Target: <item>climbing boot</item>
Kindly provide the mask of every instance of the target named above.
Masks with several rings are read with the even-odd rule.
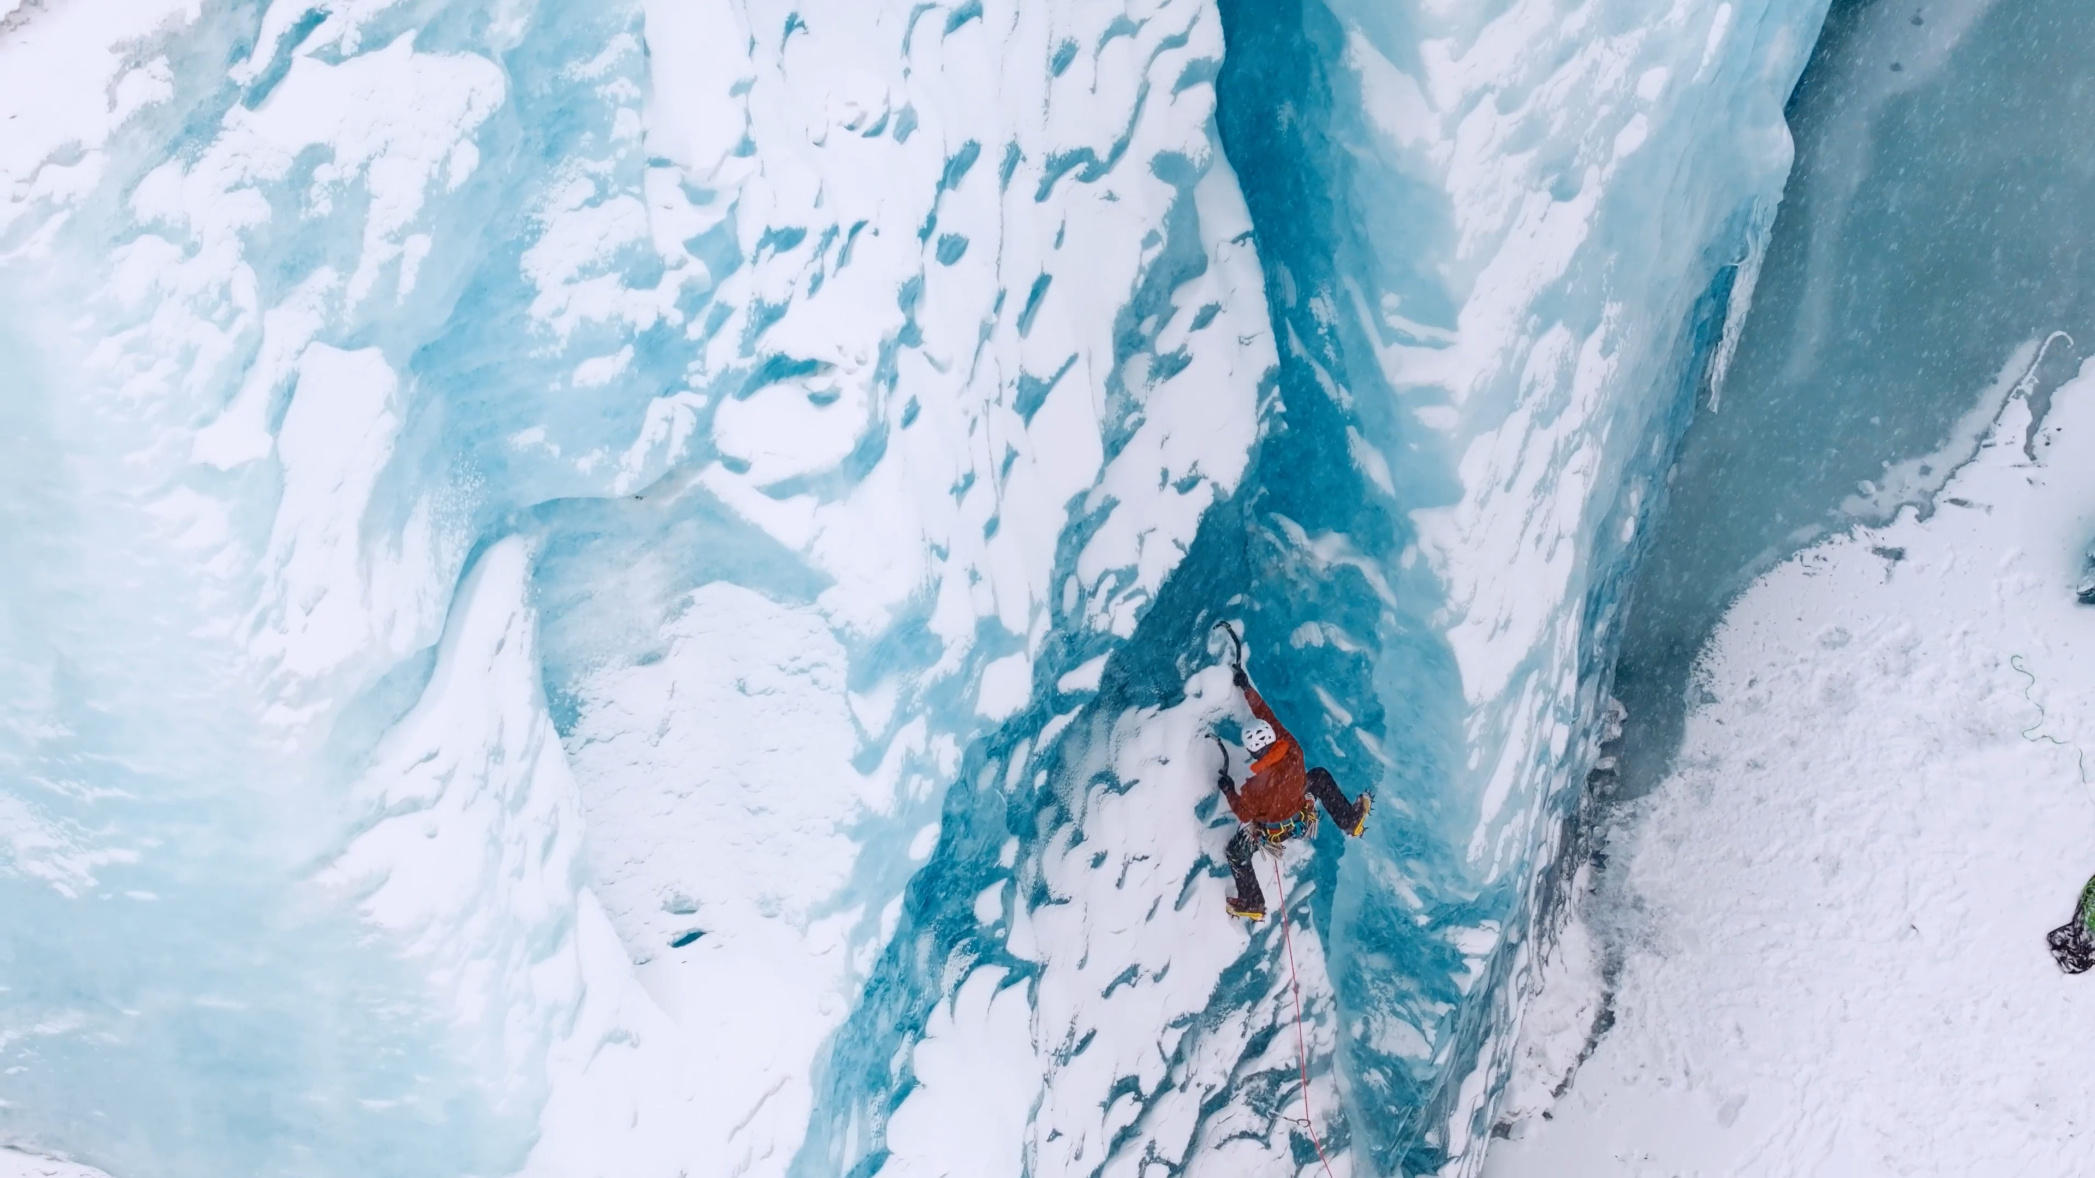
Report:
[[[2095,966],[2095,938],[2091,938],[2086,926],[2077,919],[2072,923],[2053,930],[2046,937],[2060,971],[2070,974],[2083,973]]]
[[[1360,837],[1364,831],[1372,804],[1373,796],[1371,791],[1363,791],[1358,800],[1359,812],[1355,823],[1345,832],[1352,837]]]
[[[1255,923],[1263,920],[1267,913],[1262,903],[1254,905],[1232,895],[1227,902],[1227,910],[1229,915],[1246,919]]]

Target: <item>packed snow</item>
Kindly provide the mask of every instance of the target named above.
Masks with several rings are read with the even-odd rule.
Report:
[[[1502,1143],[1485,1171],[1496,1178],[1549,1175],[2017,1173],[2067,1176],[2085,1171],[2088,1109],[2095,1093],[2082,1046],[2095,1029],[2084,978],[2061,975],[2043,937],[2071,917],[2081,885],[2095,869],[2095,679],[2095,613],[2076,600],[2095,530],[2095,467],[2084,456],[2095,429],[2095,365],[2085,365],[2037,419],[2024,383],[1997,413],[1976,454],[1924,509],[1814,545],[1759,578],[1727,615],[1702,660],[1678,768],[1612,832],[1599,884],[1582,895],[1529,1010]]]
[[[0,1176],[7,1178],[108,1178],[104,1174],[92,1168],[60,1159],[43,1156],[12,1148],[0,1147]]]
[[[2078,0],[1911,2],[1835,5],[1787,110],[1798,152],[1729,373],[1684,438],[1628,617],[1614,690],[1635,715],[1623,752],[1628,789],[1653,785],[1679,740],[1689,668],[1724,609],[1752,577],[1819,537],[1862,520],[1876,525],[1926,493],[1988,427],[1999,403],[1979,404],[1974,393],[1990,383],[2002,398],[2022,369],[1996,382],[2006,356],[2035,334],[2051,332],[2037,376],[2039,398],[2078,367],[2095,303],[2095,254],[2081,249],[2095,178],[2079,153],[2058,148],[2095,115],[2095,92],[2075,40],[2088,15]]]

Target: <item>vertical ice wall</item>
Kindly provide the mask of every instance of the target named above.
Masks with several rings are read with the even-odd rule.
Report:
[[[1641,718],[1629,745],[1631,773],[1655,785],[1679,737],[1690,668],[1721,612],[1752,577],[1829,530],[1888,520],[1902,503],[1923,504],[1973,452],[2015,383],[2029,377],[2040,409],[2085,353],[2094,277],[2085,210],[2094,194],[2086,164],[2056,146],[2090,116],[2095,94],[2074,44],[2085,14],[2073,3],[2003,5],[1970,0],[1948,5],[1838,5],[1792,103],[1800,157],[1770,244],[1761,310],[1742,337],[1734,377],[1718,411],[1705,416],[1683,446],[1675,510],[1661,524],[1633,623],[1624,699]]]
[[[2069,1171],[2071,1164],[1997,1160],[2061,1137],[2040,1130],[1988,1135],[1955,1118],[1955,1147],[1930,1139],[1940,1114],[1865,1033],[1832,1034],[1895,1081],[1884,1098],[1843,1076],[1817,1091],[1794,1065],[1762,1065],[1777,1088],[1748,1094],[1722,1073],[1767,1038],[1745,1020],[1746,1053],[1682,1054],[1696,1022],[1738,1042],[1740,1020],[1670,976],[1639,1009],[1640,972],[1650,963],[1727,978],[1738,951],[1684,928],[1646,865],[1657,848],[1676,858],[1678,894],[1711,896],[1710,919],[1794,945],[1814,944],[1811,921],[1846,918],[1842,904],[1794,900],[1758,883],[1711,888],[1704,864],[1726,837],[1679,839],[1658,815],[1676,812],[1699,833],[1722,829],[1714,815],[1734,804],[1752,833],[1731,843],[1824,858],[1867,841],[1855,823],[1828,820],[1843,790],[1869,810],[1929,777],[1976,785],[1988,816],[2043,814],[2046,833],[2071,828],[2073,767],[2029,770],[2030,797],[2003,802],[2017,772],[1945,755],[1938,705],[1971,732],[1970,743],[2043,750],[2041,717],[2072,714],[2043,690],[2026,697],[2032,673],[2060,698],[2070,693],[2037,652],[2072,635],[2071,604],[2088,537],[2073,520],[2074,477],[2044,468],[2043,447],[2062,425],[2088,326],[2087,209],[2094,175],[2062,129],[2086,121],[2095,92],[2075,37],[2088,18],[2078,4],[1835,4],[1788,110],[1799,151],[1730,381],[1685,438],[1670,501],[1639,579],[1618,687],[1634,718],[1605,859],[1593,872],[1523,1040],[1518,1078],[1500,1120],[1519,1143],[1493,1155],[1510,1172],[1614,1172],[1622,1144],[1669,1172],[1711,1168],[1734,1130],[1667,1110],[1654,1121],[1608,1077],[1630,1075],[1644,1093],[1684,1090],[1652,1078],[1679,1061],[1700,1093],[1723,1092],[1721,1122],[1762,1119],[1796,1157],[1852,1146],[1861,1123],[1906,1117],[1886,1148],[1935,1157],[1969,1147],[2001,1169]],[[1806,668],[1811,660],[1764,636],[1779,617],[1835,676],[1870,664],[1834,615],[1902,633],[1891,680],[1855,689],[1863,704],[1829,721],[1817,696],[1783,688],[1795,711],[1787,723],[1725,712],[1781,679],[1740,654],[1751,645]],[[2001,849],[2014,868],[1974,870],[1967,821],[1932,796],[1925,812],[1945,820],[1957,868],[1931,872],[1916,852],[1925,836],[1901,837],[1898,858],[1918,878],[1955,877],[1959,905],[1984,904],[1983,874],[2007,911],[2080,882],[2078,854],[2044,854],[2042,838],[2007,837]],[[1980,988],[2000,992],[2020,960],[2039,986],[2057,978],[2047,958],[1961,936]],[[1773,836],[1780,818],[1747,803],[1759,772],[1785,784],[1770,796],[1808,805],[1817,840]],[[1802,1043],[1829,1037],[1808,1011],[1749,990],[1740,999]],[[1780,970],[1779,992],[1804,995],[1845,967],[1840,954],[1811,952],[1807,971]],[[1929,645],[1973,652],[1933,666],[1970,666],[1979,700],[1926,678]],[[1790,1095],[1820,1106],[1840,1140],[1832,1148],[1773,1106]],[[1929,1003],[1914,971],[1872,950],[1858,972],[1896,976],[1906,1002]],[[1829,768],[1829,731],[1856,730],[1869,771]],[[1982,1034],[1974,1051],[2032,1073],[2043,1061]],[[1845,982],[1831,987],[1828,1011],[1886,1011]],[[1972,923],[2036,946],[2016,915],[1979,916]],[[1796,910],[1797,919],[1741,919],[1738,899]],[[1926,733],[1914,765],[1896,755],[1900,727]],[[1889,1155],[1840,1165],[1853,1173],[1912,1169]],[[1758,732],[1785,753],[1725,758]],[[1913,903],[1910,891],[1862,888],[1872,902]],[[2062,496],[2039,509],[1988,495]],[[1977,598],[1945,587],[1972,568]],[[2023,870],[2053,873],[2052,883],[2012,883]],[[1761,1146],[1763,1169],[1797,1169]],[[1989,727],[1987,699],[2015,709]],[[1946,555],[1939,574],[1927,573],[1929,544]],[[1605,1003],[1614,1028],[1599,1036],[1593,1019]],[[1916,666],[1910,696],[1891,684]],[[1863,577],[1887,582],[1865,594],[1851,587]],[[1968,1088],[1969,1066],[1944,1064]],[[1630,1062],[1640,1041],[1661,1051]]]
[[[1142,1173],[1307,1165],[1284,961],[1303,981],[1313,1119],[1355,1172],[1468,1171],[1514,1007],[1532,889],[1611,647],[1615,593],[1679,418],[1741,299],[1788,155],[1779,109],[1817,21],[1812,3],[1418,5],[692,3],[127,6],[117,21],[53,0],[0,17],[7,110],[0,248],[10,456],[3,540],[22,574],[4,597],[6,890],[16,923],[0,1014],[0,1129],[118,1173]],[[1334,832],[1283,868],[1293,941],[1223,920],[1210,724],[1234,706],[1207,632],[1224,615],[1247,623],[1261,680],[1318,759],[1382,799],[1371,839],[1342,853]]]
[[[869,1017],[861,992],[882,993],[882,950],[912,922],[902,887],[948,854],[940,816],[949,786],[976,774],[980,741],[1051,693],[1083,697],[1086,674],[1125,640],[1210,505],[1242,476],[1256,390],[1272,363],[1240,199],[1211,139],[1212,78],[1222,45],[1214,13],[1196,4],[1157,4],[1133,20],[1120,6],[839,6],[649,9],[657,202],[697,202],[680,240],[709,267],[741,256],[702,328],[715,402],[705,446],[639,499],[541,509],[552,702],[567,713],[600,891],[651,995],[698,1037],[681,1057],[697,1076],[703,1151],[763,1171],[840,1172],[882,1157],[882,1134],[829,1131],[874,1097],[845,1059],[922,1025]],[[607,564],[665,583],[657,601],[602,591]],[[716,58],[728,17],[748,27],[747,60],[725,72]],[[707,238],[725,224],[744,236],[743,252],[717,261]],[[658,400],[671,435],[689,407]]]
[[[1289,651],[1277,694],[1303,723],[1316,751],[1357,782],[1382,781],[1381,831],[1338,870],[1326,920],[1344,1034],[1338,1040],[1352,1131],[1372,1172],[1474,1172],[1523,982],[1533,889],[1547,877],[1559,815],[1588,753],[1582,748],[1616,644],[1622,588],[1672,446],[1700,385],[1721,372],[1790,157],[1781,111],[1824,13],[1819,3],[1401,5],[1310,3],[1225,6],[1232,53],[1221,83],[1220,125],[1252,210],[1282,351],[1280,394],[1246,494],[1259,644]]]
[[[1208,7],[716,3],[627,6],[365,4],[204,10],[35,5],[7,17],[8,128],[4,251],[10,429],[8,551],[31,572],[6,594],[7,701],[9,974],[5,1132],[134,1174],[783,1171],[806,1133],[822,1056],[902,914],[901,885],[938,849],[940,798],[976,738],[1047,688],[1081,697],[1183,552],[1203,511],[1240,479],[1271,352],[1243,208],[1211,136],[1220,26]]]
[[[1678,430],[1733,339],[1790,155],[1780,110],[1814,36],[1822,6],[1677,5],[1656,17],[1638,7],[1511,5],[1487,13],[1223,4],[1231,49],[1218,82],[1222,136],[1252,209],[1282,363],[1244,488],[1204,528],[1127,649],[1101,670],[1092,706],[1010,724],[950,792],[943,846],[913,887],[907,922],[855,1023],[824,1163],[865,1156],[860,1172],[1238,1173],[1317,1166],[1305,1120],[1353,1173],[1474,1172],[1511,1039],[1533,902],[1615,645],[1621,590]],[[1378,785],[1382,814],[1366,845],[1348,847],[1331,832],[1282,870],[1297,959],[1276,929],[1217,928],[1219,852],[1230,825],[1214,806],[1208,724],[1233,708],[1207,628],[1230,616],[1248,623],[1262,687],[1349,789]],[[1287,982],[1292,968],[1305,980],[1311,1102],[1300,1104]]]
[[[469,140],[503,88],[488,60],[377,37],[364,57],[303,60],[256,83],[308,106],[295,123],[226,73],[247,56],[254,20],[238,31],[173,5],[32,5],[6,17],[0,227],[5,493],[0,535],[9,570],[0,607],[5,973],[1,1127],[9,1140],[76,1150],[122,1174],[457,1173],[505,1169],[536,1110],[475,1074],[455,1023],[425,1001],[415,966],[365,948],[354,915],[303,881],[347,833],[340,789],[352,766],[328,744],[354,727],[352,699],[436,633],[459,547],[440,498],[400,494],[380,469],[408,444],[407,382],[389,360],[456,299],[455,255],[431,252],[420,288],[403,271],[415,230],[458,230],[463,209],[428,200],[450,191],[480,197]],[[285,406],[290,381],[310,393]]]

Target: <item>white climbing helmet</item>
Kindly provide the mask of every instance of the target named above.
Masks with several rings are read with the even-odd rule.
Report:
[[[1247,751],[1255,757],[1262,753],[1276,742],[1277,735],[1272,725],[1264,720],[1256,720],[1243,730],[1243,743]]]

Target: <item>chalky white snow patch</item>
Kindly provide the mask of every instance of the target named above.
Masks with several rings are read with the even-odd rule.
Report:
[[[2095,526],[2095,367],[2084,365],[2034,430],[2025,388],[2007,402],[1973,459],[1947,483],[1926,520],[1915,510],[1816,545],[1762,576],[1731,610],[1706,653],[1678,767],[1613,837],[1604,885],[1585,898],[1529,1011],[1518,1079],[1505,1109],[1512,1140],[1496,1145],[1486,1172],[1496,1178],[1553,1175],[2016,1173],[2070,1176],[2085,1170],[2087,1111],[2095,1094],[2083,1047],[2095,1029],[2085,978],[2060,975],[2043,935],[2067,919],[2094,864],[2095,614],[2074,600]],[[1610,982],[1613,1023],[1573,1072]],[[1617,974],[1604,982],[1591,942],[1619,949]]]
[[[0,1148],[0,1178],[109,1178],[105,1174],[90,1167],[55,1158],[46,1157],[11,1148]]]

